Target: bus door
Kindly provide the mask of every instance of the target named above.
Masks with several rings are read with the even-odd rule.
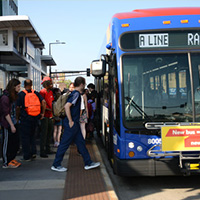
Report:
[[[102,118],[102,140],[105,146],[106,146],[106,141],[108,140],[107,136],[109,131],[109,88],[108,71],[105,76],[103,78],[102,85],[101,98],[101,102]]]

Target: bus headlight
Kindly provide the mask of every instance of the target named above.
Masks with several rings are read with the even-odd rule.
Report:
[[[143,150],[142,146],[138,146],[137,149],[137,151],[141,152]]]
[[[129,142],[128,147],[132,149],[133,147],[134,149],[134,143],[133,142]]]

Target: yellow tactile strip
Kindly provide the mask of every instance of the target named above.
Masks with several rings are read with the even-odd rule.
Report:
[[[78,155],[76,146],[71,146],[70,149],[70,153],[68,163],[68,170],[66,178],[64,194],[64,199],[71,200],[109,200],[108,193],[107,194],[106,186],[101,173],[100,168],[93,169],[89,170],[85,170],[82,157]],[[94,151],[92,147],[92,143],[87,143],[86,145],[89,152],[92,160],[96,162]]]

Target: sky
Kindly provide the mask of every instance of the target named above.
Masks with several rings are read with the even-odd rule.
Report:
[[[155,8],[172,7],[200,7],[200,0],[109,0],[105,1],[95,0],[80,0],[82,1],[74,0],[18,0],[18,15],[28,15],[37,32],[45,45],[45,49],[43,51],[43,55],[49,55],[49,43],[56,42],[57,39],[61,42],[65,42],[66,44],[51,44],[51,53],[57,65],[52,67],[52,71],[74,71],[85,70],[90,67],[92,60],[99,59],[99,51],[106,33],[106,30],[114,14],[122,12],[130,12],[135,9]],[[88,77],[85,76],[87,84],[94,81],[93,76]],[[66,79],[73,80],[77,77],[73,76]]]

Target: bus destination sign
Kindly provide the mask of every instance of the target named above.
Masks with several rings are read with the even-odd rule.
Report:
[[[181,42],[179,45],[176,41],[177,38],[175,34],[161,33],[159,34],[139,34],[139,47],[142,48],[160,47],[167,47],[172,46],[181,45]],[[200,34],[198,33],[188,33],[185,35],[180,35],[183,40],[182,41],[182,45],[187,46],[199,46],[200,44]]]
[[[168,33],[163,33],[161,34],[139,34],[139,47],[141,48],[158,47],[168,47],[169,45],[169,37]]]
[[[128,50],[132,49],[157,48],[200,48],[200,31],[171,31],[173,32],[155,33],[126,33],[122,36],[120,41],[121,47],[122,49],[126,49]]]

